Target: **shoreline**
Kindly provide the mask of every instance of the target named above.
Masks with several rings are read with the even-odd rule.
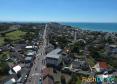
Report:
[[[117,33],[117,23],[78,23],[74,22],[76,23],[60,23],[64,25],[70,26],[77,29],[78,28],[84,30],[92,31],[105,32],[113,33]]]

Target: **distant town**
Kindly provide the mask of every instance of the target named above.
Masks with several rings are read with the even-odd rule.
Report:
[[[117,32],[103,32],[99,31],[83,30],[79,28],[75,28],[70,26],[64,25],[57,23],[53,22],[45,23],[17,23],[13,22],[15,23],[0,23],[0,84],[117,84]]]

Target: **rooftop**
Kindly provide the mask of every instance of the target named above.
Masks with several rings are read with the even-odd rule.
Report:
[[[107,63],[105,62],[98,62],[100,67],[100,68],[104,68],[107,69],[108,67]]]
[[[28,50],[26,54],[27,55],[34,55],[35,53],[35,51],[29,50]]]
[[[46,57],[53,58],[54,58],[58,59],[60,56],[60,52],[63,50],[59,48],[56,49],[47,54]]]
[[[25,60],[32,60],[32,57],[26,57]]]
[[[117,45],[108,45],[113,48],[117,48]]]
[[[18,64],[17,66],[13,67],[13,69],[16,73],[21,70],[21,68]]]
[[[26,46],[25,48],[29,49],[34,47],[32,46]]]

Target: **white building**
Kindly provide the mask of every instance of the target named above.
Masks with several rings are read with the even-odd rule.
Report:
[[[9,74],[13,74],[16,73],[16,74],[21,70],[21,66],[19,65],[16,66],[11,69],[10,68]]]
[[[37,46],[31,45],[33,46],[26,46],[25,49],[30,50],[37,49],[39,47]]]
[[[33,46],[27,46],[24,48],[29,49],[31,49],[35,47]]]
[[[61,52],[63,50],[58,48],[54,50],[47,54],[45,60],[47,65],[51,65],[58,66],[60,63],[62,59],[61,55],[62,57]]]

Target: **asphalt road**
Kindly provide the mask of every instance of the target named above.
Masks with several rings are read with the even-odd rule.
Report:
[[[37,53],[36,58],[34,61],[34,63],[31,69],[29,76],[28,76],[26,84],[40,84],[40,77],[42,77],[42,73],[41,72],[43,67],[45,67],[45,66],[42,61],[43,60],[44,60],[45,55],[46,41],[46,32],[47,26],[46,24],[45,29],[43,35],[43,43],[44,44],[40,45],[40,47]]]
[[[26,84],[40,84],[38,83],[41,76],[41,70],[44,66],[44,64],[42,64],[42,60],[44,59],[44,56],[40,54],[42,53],[40,51],[42,50],[39,50],[37,54],[36,58],[32,67],[29,75],[27,80]]]

